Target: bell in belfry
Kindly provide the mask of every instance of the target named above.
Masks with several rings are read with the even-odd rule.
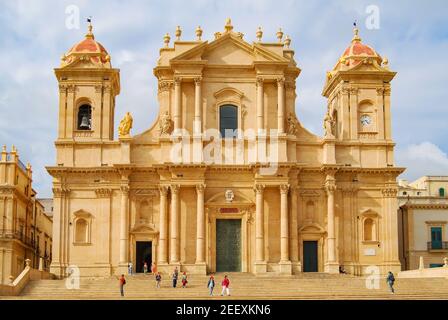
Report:
[[[80,129],[87,130],[91,129],[90,128],[89,120],[87,116],[88,115],[84,115],[82,118],[80,126]]]

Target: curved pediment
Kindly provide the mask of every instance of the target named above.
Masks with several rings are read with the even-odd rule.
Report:
[[[322,228],[319,224],[315,223],[310,223],[301,227],[299,230],[300,233],[317,233],[321,234],[326,232],[324,228]]]
[[[252,205],[255,203],[245,195],[242,193],[236,190],[229,189],[228,190],[219,192],[212,196],[211,198],[206,201],[206,205],[224,205],[222,204],[229,205]],[[228,199],[230,199],[229,195],[228,194],[226,198],[226,191],[231,190],[233,193],[233,198],[230,202]]]
[[[154,224],[137,224],[132,228],[131,233],[158,233],[158,231],[156,229]]]

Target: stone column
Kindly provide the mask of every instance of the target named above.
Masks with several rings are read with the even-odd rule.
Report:
[[[128,220],[129,198],[129,185],[121,185],[120,190],[121,188],[121,195],[120,218],[120,246],[119,265],[123,272],[127,269],[128,259]]]
[[[383,229],[385,234],[383,236],[384,263],[385,267],[382,271],[385,275],[389,270],[395,273],[401,271],[401,265],[399,260],[398,245],[398,223],[397,212],[398,208],[397,191],[396,186],[391,185],[382,190],[383,198],[383,217],[382,222],[384,225]]]
[[[167,240],[168,242],[167,235],[167,200],[168,186],[161,185],[159,186],[160,198],[160,203],[159,207],[160,211],[159,222],[159,245],[158,264],[168,264],[167,255]]]
[[[263,82],[263,78],[261,77],[257,77],[256,81],[257,91],[257,128],[259,133],[261,131],[260,130],[264,129],[264,97]]]
[[[377,109],[378,117],[377,122],[378,134],[378,138],[380,139],[384,139],[385,137],[384,133],[385,133],[384,111],[384,88],[381,87],[376,89],[377,93]]]
[[[63,277],[62,262],[61,251],[62,243],[62,217],[63,213],[62,208],[62,190],[59,188],[53,188],[53,192],[54,204],[53,202],[54,209],[53,216],[52,239],[53,237],[52,246],[52,259],[50,267],[50,272],[55,275],[59,278]]]
[[[385,89],[384,87],[384,112],[385,130],[384,134],[386,140],[390,140],[392,139],[391,128],[391,111],[390,109],[391,105],[390,103],[391,91],[390,87],[386,87]]]
[[[196,184],[197,200],[197,228],[196,251],[196,264],[203,264],[204,270],[200,270],[206,273],[205,266],[205,223],[204,200],[204,196],[205,184]]]
[[[179,216],[178,197],[180,186],[178,185],[170,185],[171,193],[171,202],[170,237],[170,264],[179,264],[179,223],[178,218]]]
[[[285,77],[281,77],[277,79],[278,97],[278,133],[281,134],[285,132],[284,127],[285,119]]]
[[[255,223],[256,245],[256,252],[255,273],[262,273],[267,271],[267,267],[265,259],[264,236],[264,199],[263,195],[265,186],[261,184],[257,184],[253,187],[256,194],[256,219]]]
[[[181,78],[175,76],[174,81],[174,114],[173,118],[174,124],[174,131],[177,132],[181,127],[181,121],[182,103],[181,82]]]
[[[356,88],[351,88],[349,89],[350,95],[350,109],[351,129],[350,128],[351,132],[350,138],[353,140],[357,140],[358,138],[358,89]]]
[[[289,229],[288,231],[289,226],[288,207],[288,198],[289,184],[281,184],[280,187],[280,221],[281,229],[280,227],[281,247],[280,272],[290,274],[292,273],[292,268],[290,259],[289,254]]]
[[[194,79],[195,85],[195,107],[194,122],[193,126],[194,130],[194,134],[200,134],[202,130],[202,102],[201,85],[202,77],[198,77]]]
[[[202,156],[203,152],[202,147],[202,138],[201,134],[202,128],[202,99],[201,86],[202,78],[197,76],[194,80],[195,84],[195,110],[193,126],[193,163],[202,163]]]
[[[298,196],[298,191],[299,187],[295,186],[291,188],[291,206],[290,213],[291,211],[290,224],[290,258],[291,260],[293,273],[301,271],[301,268],[299,259],[298,236],[298,209],[299,205]]]
[[[325,271],[331,273],[339,273],[339,267],[336,258],[336,249],[335,226],[334,199],[334,195],[336,188],[335,180],[333,174],[327,174],[325,185],[327,196],[327,250],[328,248],[327,262],[325,267]]]

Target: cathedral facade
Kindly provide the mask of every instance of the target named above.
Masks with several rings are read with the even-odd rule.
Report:
[[[59,85],[59,118],[56,164],[46,168],[53,178],[54,214],[52,273],[62,278],[73,265],[80,269],[80,276],[106,276],[127,272],[128,264],[132,262],[136,271],[141,272],[144,263],[155,263],[161,272],[170,272],[176,266],[189,273],[236,272],[296,274],[302,272],[321,272],[338,273],[341,265],[347,272],[358,275],[369,273],[376,267],[381,273],[400,270],[397,229],[397,176],[404,170],[394,166],[394,144],[391,133],[390,83],[396,74],[389,69],[388,61],[362,42],[355,27],[353,39],[332,70],[327,73],[323,94],[328,100],[326,116],[323,120],[324,137],[316,136],[302,127],[295,110],[296,80],[301,71],[295,61],[290,39],[279,29],[276,42],[264,42],[261,27],[256,32],[256,41],[248,43],[242,33],[234,31],[229,18],[222,32],[216,32],[213,41],[204,41],[200,26],[195,30],[196,40],[182,40],[182,30],[177,27],[173,46],[169,34],[165,35],[159,58],[153,71],[158,80],[159,113],[154,124],[143,133],[132,134],[132,115],[127,112],[118,129],[118,139],[114,139],[115,98],[120,92],[119,70],[112,67],[111,58],[105,48],[95,40],[91,24],[85,38],[66,53],[55,72]]]

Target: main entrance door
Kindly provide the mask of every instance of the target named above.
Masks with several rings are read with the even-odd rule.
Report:
[[[318,272],[318,242],[316,241],[303,241],[303,271],[306,272]]]
[[[241,219],[216,219],[216,272],[241,272]]]
[[[139,273],[143,272],[143,267],[145,262],[146,262],[148,267],[148,271],[150,272],[152,261],[152,242],[150,241],[137,241],[136,244],[136,264],[135,269],[137,273]]]

